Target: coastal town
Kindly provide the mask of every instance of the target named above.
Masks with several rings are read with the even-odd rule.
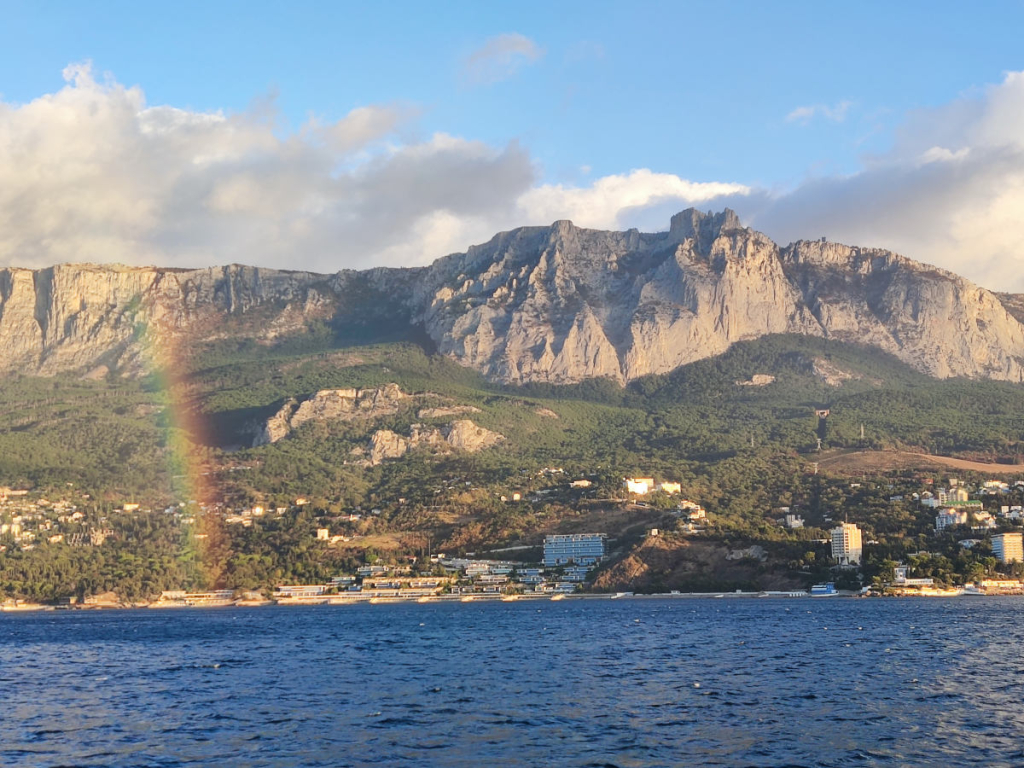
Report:
[[[471,552],[421,552],[400,557],[367,556],[361,565],[317,582],[268,584],[252,588],[166,589],[148,599],[128,602],[108,591],[61,598],[53,605],[6,597],[0,605],[1,610],[25,610],[33,608],[200,607],[235,605],[303,605],[364,603],[549,599],[635,596],[633,592],[594,589],[593,573],[622,554],[620,541],[600,530],[547,534],[535,545],[506,546],[505,552],[528,551],[531,559],[501,558]],[[970,578],[957,581],[917,571],[938,553],[921,550],[909,553],[905,560],[884,560],[882,571],[868,580],[863,573],[864,560],[878,544],[855,522],[823,520],[827,527],[811,527],[798,507],[778,506],[765,513],[780,534],[805,535],[819,530],[824,535],[808,543],[827,548],[828,572],[821,582],[804,589],[721,590],[717,592],[667,591],[661,595],[766,596],[901,596],[1024,595],[1023,481],[984,480],[972,485],[952,477],[938,483],[930,478],[900,484],[887,483],[889,504],[909,507],[931,520],[932,539],[948,541],[953,536],[960,551],[991,551],[984,568],[975,568]],[[288,506],[265,507],[257,503],[243,508],[182,502],[156,511],[127,500],[99,515],[89,499],[69,495],[54,502],[27,489],[0,488],[0,553],[50,547],[101,548],[119,536],[117,521],[142,515],[169,517],[191,539],[202,540],[197,517],[213,518],[224,528],[258,529],[269,519],[281,521],[314,504],[309,498],[298,497]],[[675,480],[638,477],[622,477],[618,505],[628,513],[650,515],[653,502],[660,502],[662,525],[644,528],[645,540],[688,538],[693,541],[720,534],[714,516],[698,502],[682,497],[683,486]],[[361,520],[382,517],[382,508],[314,516],[319,523],[309,532],[315,546],[329,548],[359,545]],[[560,491],[578,493],[594,485],[588,478],[566,479],[560,469],[547,467],[537,474],[548,484],[527,497],[536,500]],[[517,492],[500,495],[504,504],[524,503]],[[853,494],[863,487],[864,481],[847,483]]]

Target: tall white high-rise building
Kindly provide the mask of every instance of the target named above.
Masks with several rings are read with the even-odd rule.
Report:
[[[1020,533],[1005,533],[992,536],[992,547],[993,553],[1001,563],[1021,562],[1024,561],[1024,536]]]
[[[862,539],[860,530],[855,524],[843,523],[831,531],[832,557],[842,564],[849,565],[860,564],[862,557]]]

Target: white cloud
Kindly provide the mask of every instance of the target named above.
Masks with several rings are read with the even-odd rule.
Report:
[[[810,179],[789,190],[753,188],[737,184],[695,184],[673,175],[641,170],[625,175],[600,178],[587,187],[542,186],[529,190],[519,199],[524,221],[539,222],[567,217],[587,226],[636,226],[648,230],[665,228],[670,214],[690,204],[705,209],[735,208],[746,222],[782,243],[823,236],[848,244],[888,248],[912,258],[954,271],[995,290],[1024,292],[1024,95],[1024,72],[1007,74],[1002,82],[935,108],[910,112],[897,131],[891,151],[866,158],[859,173]],[[846,108],[831,107],[832,119]]]
[[[557,219],[571,219],[577,226],[610,229],[633,226],[657,229],[667,228],[669,214],[664,215],[662,220],[652,221],[651,211],[669,209],[676,212],[690,205],[699,205],[715,199],[748,194],[751,189],[741,184],[691,182],[672,174],[655,173],[647,169],[637,169],[627,174],[606,176],[598,179],[589,187],[568,187],[561,185],[544,185],[533,188],[520,197],[517,205],[524,221],[545,223]]]
[[[831,106],[822,104],[800,106],[792,110],[786,117],[786,122],[797,122],[805,125],[818,116],[832,122],[843,122],[853,104],[851,101],[843,100]]]
[[[192,267],[233,262],[329,272],[344,268],[422,264],[490,238],[497,231],[569,218],[584,227],[664,230],[672,214],[691,205],[710,211],[733,206],[744,220],[781,242],[822,236],[856,245],[884,247],[960,273],[993,289],[1024,291],[1024,73],[1010,73],[1002,83],[934,109],[916,111],[906,117],[889,152],[866,158],[858,174],[812,179],[783,192],[721,182],[700,183],[643,168],[578,184],[538,184],[530,153],[515,141],[501,148],[441,133],[404,144],[397,135],[416,114],[411,108],[393,105],[364,105],[332,124],[313,121],[287,136],[274,131],[274,113],[199,113],[167,106],[147,106],[142,90],[95,78],[86,64],[67,68],[67,86],[23,105],[0,102],[0,265],[44,266],[67,260]]]
[[[395,129],[410,117],[410,109],[391,106],[365,106],[328,125],[313,120],[297,132],[283,137],[274,132],[273,115],[198,113],[165,106],[149,107],[140,88],[127,88],[110,79],[98,83],[88,65],[74,65],[65,70],[66,87],[22,105],[0,102],[0,264],[34,266],[73,261],[192,266],[231,262],[332,271],[345,267],[422,263],[468,242],[457,233],[476,234],[472,222],[498,220],[533,183],[534,169],[528,154],[514,142],[503,149],[440,134],[417,143],[392,145]],[[465,225],[431,229],[431,238],[423,238],[424,228],[446,216]]]
[[[468,83],[480,85],[490,84],[511,78],[523,67],[540,59],[544,52],[533,40],[519,33],[505,33],[490,38],[479,48],[466,57],[463,64],[463,74]]]
[[[749,222],[780,241],[823,236],[852,244],[885,247],[913,258],[958,272],[989,288],[1024,292],[1024,132],[1024,73],[1010,73],[999,83],[936,108],[918,110],[908,115],[899,129],[890,152],[865,159],[863,170],[850,176],[810,180],[786,194],[754,194],[736,205]]]

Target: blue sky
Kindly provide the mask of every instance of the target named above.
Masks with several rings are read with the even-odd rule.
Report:
[[[843,179],[864,182],[879,164],[891,169],[908,159],[898,149],[922,121],[938,136],[942,121],[984,121],[994,89],[1006,88],[1008,75],[1024,69],[1024,2],[994,2],[973,8],[963,3],[590,2],[344,4],[340,3],[0,3],[0,100],[28,126],[27,105],[70,88],[65,67],[91,61],[90,81],[103,99],[133,86],[143,95],[138,108],[172,107],[190,115],[212,114],[268,123],[281,146],[257,165],[283,164],[289,142],[302,141],[310,125],[329,126],[367,108],[388,111],[386,126],[320,161],[335,165],[330,174],[353,172],[360,183],[387,164],[396,147],[448,154],[449,165],[427,163],[413,173],[457,173],[475,163],[472,181],[491,191],[506,183],[508,201],[466,207],[452,189],[433,207],[402,205],[410,238],[443,250],[464,247],[496,227],[513,226],[526,216],[578,217],[585,200],[559,202],[550,187],[581,191],[641,169],[695,183],[741,185],[739,213],[776,237],[856,236],[958,269],[955,255],[919,241],[927,221],[904,233],[820,211],[803,219],[793,211],[802,191],[836,195],[836,207],[857,205]],[[232,227],[214,223],[204,210],[193,234],[139,236],[139,224],[91,222],[82,258],[102,258],[105,242],[114,257],[130,261],[132,243],[142,243],[140,258],[201,261],[244,260],[245,250],[231,249]],[[325,270],[333,257],[345,264],[418,263],[443,253],[415,252],[397,241],[380,242],[341,226],[337,210],[322,233],[302,246],[321,249],[334,237],[353,238],[362,251],[309,259],[310,266]],[[738,192],[634,195],[640,180],[632,179],[631,192],[611,214],[583,216],[585,225],[650,225],[675,203],[735,203]],[[75,244],[56,250],[31,246],[45,237],[30,231],[0,252],[6,262],[75,257]],[[974,277],[991,282],[1018,243],[1016,237],[964,262],[989,265]],[[285,258],[287,234],[316,226],[292,213],[277,232],[276,252],[252,254],[270,265]],[[959,152],[970,130],[939,147]],[[384,176],[404,189],[404,178],[391,167]],[[351,211],[350,198],[330,204]],[[934,200],[912,204],[917,214]],[[424,190],[429,178],[409,186]],[[386,195],[383,180],[372,189]]]

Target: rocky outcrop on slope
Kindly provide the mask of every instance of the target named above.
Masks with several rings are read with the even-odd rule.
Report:
[[[409,448],[409,441],[391,430],[377,430],[370,439],[368,465],[375,466],[387,459],[395,459],[404,456]]]
[[[386,460],[400,458],[413,449],[428,447],[433,449],[444,448],[472,453],[495,446],[505,439],[503,435],[480,427],[470,420],[456,420],[443,428],[427,428],[417,424],[411,426],[409,436],[405,438],[390,430],[376,430],[371,438],[368,449],[369,458],[361,462],[368,466],[375,466]]]
[[[417,414],[417,418],[422,419],[426,419],[447,418],[472,413],[479,413],[481,409],[468,405],[455,405],[453,406],[444,406],[425,408],[421,409]]]
[[[293,430],[310,421],[345,420],[360,418],[375,418],[396,413],[408,396],[400,390],[397,384],[390,383],[381,387],[361,389],[356,388],[321,390],[300,402],[294,398],[287,400],[281,408],[257,428],[253,443],[254,447],[275,442],[285,437]]]
[[[829,386],[836,387],[840,387],[847,381],[853,379],[860,379],[861,375],[843,370],[838,366],[831,362],[822,358],[815,358],[811,364],[811,369],[814,375],[820,379]]]
[[[444,432],[444,437],[447,443],[454,449],[473,453],[496,445],[505,439],[503,435],[478,426],[473,421],[465,419],[452,422]]]

